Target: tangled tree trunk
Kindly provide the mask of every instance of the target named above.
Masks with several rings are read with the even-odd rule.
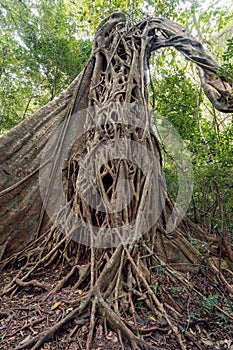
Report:
[[[90,315],[89,330],[85,348],[90,349],[97,325],[98,315],[102,315],[117,333],[122,349],[124,340],[133,348],[157,348],[156,339],[151,336],[151,332],[162,327],[173,334],[179,347],[184,350],[188,341],[195,343],[198,349],[203,346],[190,334],[179,332],[186,327],[179,320],[181,312],[171,296],[170,303],[164,303],[156,268],[162,268],[165,279],[176,285],[183,285],[193,296],[201,298],[203,294],[187,279],[186,272],[195,273],[195,268],[208,265],[209,274],[216,277],[218,287],[228,299],[233,291],[232,284],[233,274],[227,267],[223,273],[219,267],[219,260],[214,257],[216,241],[212,252],[208,250],[212,242],[207,240],[204,232],[187,220],[175,225],[178,216],[166,191],[160,166],[161,160],[159,145],[152,131],[148,88],[150,84],[148,77],[148,67],[151,53],[161,47],[173,46],[201,68],[201,83],[206,94],[216,108],[224,112],[233,112],[233,101],[230,85],[222,78],[217,78],[218,65],[205,53],[201,45],[180,26],[164,18],[151,18],[131,27],[122,13],[116,13],[109,17],[97,31],[92,55],[84,70],[64,93],[5,135],[1,143],[1,233],[0,240],[2,267],[21,265],[17,275],[4,289],[3,294],[15,294],[20,288],[30,285],[48,289],[46,285],[33,279],[33,274],[42,266],[48,266],[61,261],[73,259],[73,269],[48,294],[57,292],[72,280],[74,290],[81,289],[85,292],[72,301],[73,310],[51,328],[18,347],[38,349],[68,322],[82,315]],[[157,326],[140,327],[136,305],[139,300],[152,316]],[[64,205],[55,189],[61,179],[66,201]],[[233,315],[215,304],[225,317],[232,320]],[[202,253],[191,242],[191,238],[201,242]],[[87,178],[89,174],[96,175],[95,185]],[[59,138],[51,139],[58,126]],[[82,133],[73,127],[82,125]],[[79,326],[87,322],[84,316]],[[49,141],[46,154],[41,156]],[[39,177],[47,182],[42,181],[39,189]],[[208,260],[202,250],[208,252]],[[74,225],[74,216],[79,219]],[[139,162],[135,162],[140,152]],[[155,283],[158,289],[155,294]],[[145,157],[141,156],[145,149]]]

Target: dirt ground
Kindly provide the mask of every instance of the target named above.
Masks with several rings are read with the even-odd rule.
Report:
[[[182,285],[178,283],[174,285],[162,271],[156,271],[154,282],[154,290],[158,297],[177,325],[180,332],[184,337],[187,350],[204,349],[224,349],[233,350],[233,323],[216,308],[216,304],[233,316],[233,296],[215,286],[215,282],[210,280],[203,271],[199,270],[191,276],[187,276],[205,296],[202,301],[196,294],[189,291]],[[16,349],[32,338],[55,324],[72,310],[71,301],[77,299],[79,294],[86,292],[81,290],[74,291],[71,280],[69,285],[64,287],[60,292],[45,299],[47,292],[38,287],[23,287],[13,296],[1,296],[0,303],[0,350]],[[157,321],[155,316],[148,313],[145,307],[138,300],[137,307],[137,325],[140,335],[157,349],[180,349],[174,336],[166,323]],[[81,326],[78,318],[68,324],[54,336],[53,341],[44,344],[40,349],[73,350],[84,349],[89,329],[89,318],[87,315],[86,324]],[[99,316],[95,329],[95,335],[92,350],[115,350],[122,349],[116,333],[108,327],[106,322]],[[65,276],[71,267],[68,263],[67,266],[61,266],[48,269],[40,269],[33,277],[41,282],[45,282],[53,288],[57,282]],[[17,269],[12,270],[8,269],[0,273],[0,291],[17,273]],[[124,344],[125,350],[131,350],[130,345]],[[133,324],[133,320],[128,318],[128,325]]]

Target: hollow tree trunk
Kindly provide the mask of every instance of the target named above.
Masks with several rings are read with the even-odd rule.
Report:
[[[148,86],[147,69],[150,56],[153,51],[166,46],[173,46],[183,53],[185,57],[196,63],[203,69],[202,78],[202,83],[204,90],[216,108],[224,112],[233,112],[232,102],[231,87],[223,78],[215,78],[218,66],[210,57],[206,55],[201,45],[196,41],[180,26],[164,18],[153,18],[144,21],[136,26],[129,28],[123,14],[118,13],[111,16],[97,32],[92,56],[85,69],[64,93],[2,137],[0,146],[1,164],[1,222],[0,238],[1,254],[10,254],[19,249],[33,239],[42,229],[40,222],[44,216],[38,188],[38,180],[41,152],[59,123],[67,119],[70,112],[74,113],[94,105],[105,106],[110,103],[117,102],[141,106],[140,114],[144,108],[144,119],[138,124],[145,125],[146,132],[150,133],[151,148],[159,159],[159,148],[150,128],[150,116],[148,96]],[[105,109],[108,116],[110,118],[109,110]],[[95,120],[95,126],[101,121]],[[141,136],[135,135],[136,140]],[[109,124],[105,119],[105,125]],[[131,113],[131,123],[133,117]],[[116,134],[109,137],[118,136]]]
[[[135,318],[135,309],[132,297],[132,289],[136,290],[138,297],[143,298],[141,284],[149,294],[148,306],[159,319],[163,318],[175,334],[179,346],[185,350],[185,342],[163,306],[150,287],[152,260],[155,255],[158,263],[171,262],[180,267],[189,265],[189,270],[202,261],[198,250],[187,241],[185,226],[197,239],[203,239],[204,233],[186,222],[179,224],[179,217],[167,192],[162,175],[159,145],[152,131],[148,87],[150,83],[148,76],[148,66],[151,53],[161,47],[174,46],[187,58],[198,64],[203,69],[202,84],[205,92],[215,107],[224,112],[233,112],[231,86],[222,78],[216,78],[218,66],[204,51],[201,45],[180,26],[164,18],[151,18],[131,27],[122,13],[116,13],[109,17],[96,33],[92,55],[84,70],[64,93],[4,136],[1,143],[1,223],[0,246],[4,266],[18,259],[26,263],[17,279],[7,286],[4,293],[16,292],[22,282],[27,281],[39,265],[46,262],[48,264],[61,258],[61,251],[67,256],[75,256],[78,275],[75,287],[85,284],[88,291],[86,296],[77,301],[76,309],[59,326],[86,310],[92,299],[92,313],[105,315],[110,325],[130,340],[132,348],[152,348],[122,321],[122,310],[126,310]],[[55,332],[55,328],[41,338],[33,339],[28,346],[36,343],[37,348]],[[93,315],[90,322],[90,334],[87,340],[87,348],[90,348],[95,324]],[[117,301],[112,309],[108,301],[122,295],[122,309]],[[82,273],[80,265],[85,255],[86,273]],[[221,276],[228,290],[232,292],[230,284]],[[53,293],[62,288],[62,283],[53,289]],[[211,270],[216,271],[215,264],[210,261]]]

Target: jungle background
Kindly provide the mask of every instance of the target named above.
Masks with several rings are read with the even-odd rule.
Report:
[[[0,95],[1,105],[0,122],[1,134],[5,133],[62,92],[82,70],[90,55],[95,31],[101,20],[116,11],[122,10],[133,23],[144,19],[148,15],[166,17],[184,25],[203,45],[205,49],[221,66],[219,74],[223,74],[229,82],[233,82],[233,5],[225,1],[165,1],[47,1],[15,1],[1,0],[0,43]],[[232,215],[233,209],[232,188],[232,163],[233,143],[232,114],[223,114],[215,110],[200,88],[198,71],[192,63],[183,59],[179,53],[172,49],[166,49],[155,53],[151,61],[151,72],[156,99],[156,112],[160,117],[165,118],[176,128],[191,155],[194,174],[194,189],[187,215],[192,221],[203,228],[207,236],[215,237],[218,242],[232,242]],[[215,305],[222,302],[220,296],[215,289],[214,294],[209,293],[192,315],[193,319],[203,319],[202,315],[213,315],[215,322],[219,322],[227,332],[232,327],[225,316],[217,312]],[[175,160],[160,139],[163,156],[163,166],[169,191],[175,200],[178,184]],[[228,256],[228,263],[233,271],[232,251],[224,252],[225,244],[215,251],[220,260],[222,252]],[[198,248],[204,259],[208,260],[208,252],[203,246],[203,252],[197,240],[193,239],[192,244]],[[171,292],[175,299],[184,292],[180,286],[173,286]],[[203,347],[213,346],[212,340],[206,336]],[[223,343],[218,345],[230,348],[231,344],[223,339]],[[6,335],[4,328],[0,336],[3,342]],[[151,99],[155,96],[151,90]],[[156,117],[154,123],[156,129]]]
[[[232,82],[233,78],[233,34],[232,21],[233,4],[221,1],[208,1],[204,3],[197,1],[180,1],[175,1],[64,1],[1,1],[1,25],[0,41],[1,45],[0,66],[1,81],[0,96],[1,103],[0,122],[0,129],[3,134],[59,94],[67,87],[83,68],[89,57],[96,28],[100,21],[110,14],[120,9],[126,12],[133,21],[143,20],[147,15],[164,16],[186,26],[191,33],[201,41],[207,51],[221,66],[225,76]],[[194,65],[190,62],[185,61],[175,49],[165,49],[155,53],[152,64],[152,76],[156,94],[156,112],[172,124],[185,142],[191,154],[194,168],[195,184],[193,195],[188,214],[194,221],[206,229],[219,235],[229,234],[232,230],[232,141],[232,114],[222,114],[214,109],[200,88],[198,73]],[[163,146],[163,158],[167,184],[171,193],[175,196],[177,189],[176,164]]]

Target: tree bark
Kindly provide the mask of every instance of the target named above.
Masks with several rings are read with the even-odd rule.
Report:
[[[70,110],[74,113],[94,105],[100,106],[115,102],[136,103],[145,107],[146,111],[149,105],[148,96],[148,80],[146,71],[151,53],[161,47],[172,46],[181,52],[185,57],[198,65],[202,68],[201,83],[207,96],[216,108],[223,112],[233,112],[233,105],[231,87],[223,77],[217,77],[219,66],[204,51],[203,47],[180,25],[174,23],[165,18],[150,18],[133,27],[129,28],[124,15],[118,12],[109,17],[104,24],[97,32],[92,56],[85,69],[80,75],[63,94],[39,110],[1,138],[0,151],[1,212],[0,245],[5,247],[8,255],[19,249],[37,236],[43,209],[38,188],[38,176],[42,151],[57,126],[68,117]],[[154,147],[154,152],[159,153],[157,141],[153,137]],[[46,219],[43,227],[48,228]]]
[[[75,288],[85,283],[88,293],[82,300],[78,300],[76,309],[41,337],[34,338],[20,349],[32,346],[36,349],[53,336],[54,332],[85,310],[92,300],[92,315],[90,321],[90,334],[87,340],[87,348],[90,348],[94,329],[96,312],[105,315],[110,325],[130,340],[132,348],[153,348],[134,333],[122,320],[121,307],[127,310],[136,319],[132,290],[136,290],[137,296],[143,297],[141,285],[150,298],[144,302],[159,318],[163,318],[174,334],[181,349],[185,349],[185,342],[170,316],[151,288],[152,260],[166,267],[167,273],[171,275],[175,272],[164,263],[171,263],[178,268],[189,266],[189,272],[203,261],[198,250],[187,238],[187,231],[195,238],[205,241],[204,232],[186,220],[177,226],[178,215],[167,192],[161,169],[161,156],[158,142],[152,130],[148,87],[150,83],[148,75],[150,55],[160,47],[173,46],[202,69],[201,83],[207,96],[216,108],[223,112],[233,112],[233,99],[230,86],[223,77],[217,77],[219,66],[205,53],[203,48],[183,27],[164,18],[149,18],[134,26],[130,26],[123,13],[116,13],[107,18],[97,31],[91,57],[84,70],[64,93],[2,137],[0,147],[1,212],[0,253],[4,266],[18,259],[27,262],[16,279],[5,288],[4,293],[16,292],[20,286],[28,285],[28,279],[40,265],[48,265],[65,257],[75,257],[77,269],[73,269],[65,281],[79,270]],[[108,302],[112,298],[118,299],[120,294],[125,296],[120,306],[117,300],[113,309]],[[66,204],[62,202],[60,193],[57,189],[57,184],[62,184]],[[220,273],[222,282],[232,294],[232,287]],[[214,263],[209,259],[210,270],[215,274],[219,273]],[[58,291],[66,282],[62,282],[49,293]],[[55,132],[60,136],[52,139]],[[185,283],[185,277],[178,277]],[[80,219],[74,225],[75,218]],[[174,226],[169,228],[171,220]],[[83,258],[85,267],[83,272]]]

